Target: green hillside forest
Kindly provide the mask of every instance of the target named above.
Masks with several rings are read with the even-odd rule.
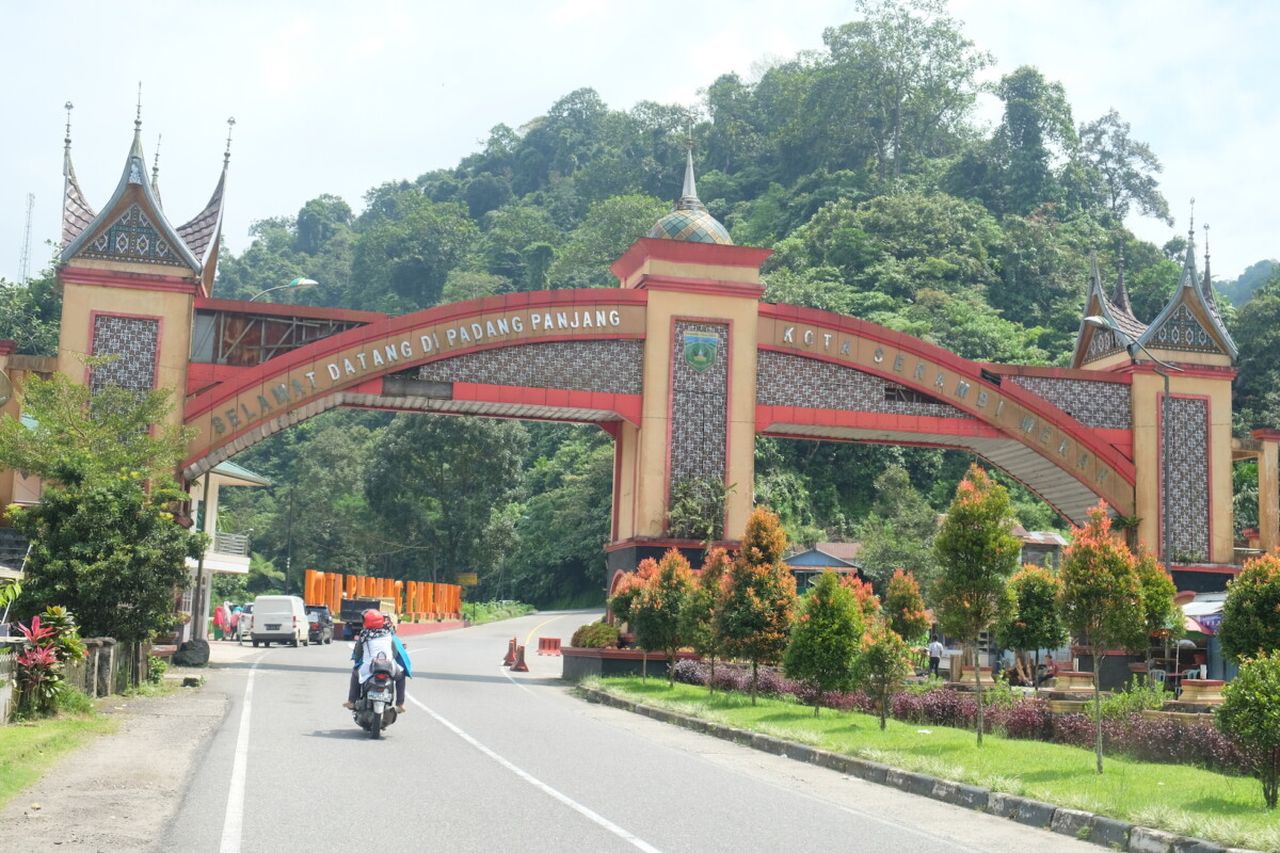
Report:
[[[294,213],[256,222],[253,242],[239,255],[224,253],[214,295],[242,299],[301,275],[324,284],[293,295],[297,302],[402,313],[448,302],[522,290],[616,286],[607,266],[669,209],[679,193],[687,145],[692,144],[701,198],[739,244],[771,247],[765,298],[851,314],[926,339],[972,359],[1057,365],[1068,363],[1079,325],[1092,251],[1109,283],[1121,262],[1138,318],[1153,319],[1177,282],[1186,237],[1159,246],[1136,239],[1123,224],[1137,215],[1174,223],[1161,190],[1159,153],[1133,135],[1123,115],[1076,116],[1065,88],[1030,65],[1013,69],[985,89],[978,79],[997,59],[972,42],[939,0],[859,3],[855,20],[825,29],[822,50],[775,62],[753,81],[729,73],[708,81],[695,106],[644,101],[622,111],[588,88],[567,93],[540,114],[493,127],[485,144],[453,166],[388,179],[355,201],[320,193]],[[480,572],[480,597],[520,597],[542,605],[601,602],[612,468],[612,441],[597,427],[339,410],[313,419],[243,452],[235,461],[272,479],[272,488],[228,490],[218,521],[227,531],[253,531],[254,566],[247,593],[281,585],[297,591],[306,567],[445,581],[462,569]],[[932,532],[970,458],[949,450],[759,439],[755,499],[779,512],[794,543],[860,539],[870,575],[883,579],[898,565],[930,576]],[[1238,428],[1280,424],[1280,279],[1275,262],[1262,261],[1218,297],[1241,351],[1237,398]],[[0,333],[31,353],[56,349],[59,294],[51,271],[27,285],[0,287]],[[1048,507],[1020,488],[1014,490],[1021,523],[1032,530],[1061,525]],[[1003,116],[993,128],[977,123],[974,104],[983,90],[999,99]],[[1250,522],[1249,484],[1241,483],[1239,523]]]

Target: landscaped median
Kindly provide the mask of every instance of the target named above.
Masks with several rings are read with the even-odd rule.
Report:
[[[820,714],[790,698],[761,697],[753,707],[748,696],[652,679],[620,678],[584,681],[585,696],[794,759],[819,764],[847,774],[1094,841],[1102,845],[1146,853],[1208,853],[1233,845],[1268,851],[1280,850],[1280,820],[1261,807],[1256,780],[1183,765],[1149,763],[1116,756],[1108,758],[1104,775],[1096,774],[1093,753],[1080,747],[991,736],[978,748],[972,731],[942,726],[920,726],[890,719],[884,732],[875,716],[824,708]]]

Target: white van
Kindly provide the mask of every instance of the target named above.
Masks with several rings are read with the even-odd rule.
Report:
[[[256,598],[253,605],[252,620],[249,632],[253,647],[274,642],[295,646],[308,646],[308,622],[302,599],[297,596],[275,595],[261,595]]]

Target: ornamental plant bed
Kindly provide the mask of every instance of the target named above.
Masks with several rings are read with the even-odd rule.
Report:
[[[1280,850],[1280,827],[1273,814],[1264,811],[1256,780],[1183,765],[1161,764],[1124,757],[1110,757],[1101,777],[1095,771],[1095,758],[1088,748],[996,736],[987,739],[981,749],[975,745],[972,732],[961,728],[891,720],[882,732],[877,718],[858,709],[817,715],[790,695],[762,695],[754,708],[745,694],[731,691],[710,692],[704,687],[635,678],[605,679],[600,685],[615,696],[721,724],[862,758],[905,770],[1100,814],[1138,824],[1258,850]],[[1086,746],[1091,744],[1092,722],[1076,714]],[[1181,726],[1173,733],[1198,731],[1203,727]]]

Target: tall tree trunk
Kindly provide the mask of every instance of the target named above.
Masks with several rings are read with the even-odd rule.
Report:
[[[977,721],[977,743],[980,747],[983,743],[984,713],[980,658],[978,650],[978,642],[976,636],[973,644],[976,693]]]
[[[714,694],[715,690],[714,680],[715,676],[715,669],[716,657],[713,653],[710,657],[710,672],[708,682],[709,692]]]
[[[758,661],[753,657],[752,662],[751,702],[754,707],[756,704],[758,686],[757,688],[758,678]]]
[[[642,681],[647,680],[647,649],[642,649]]]
[[[814,703],[814,714],[816,718],[819,714],[823,693],[820,688],[816,693]]]
[[[879,720],[881,732],[886,729],[886,722],[888,711],[888,707],[889,691],[887,685],[880,691],[879,714]]]
[[[1096,645],[1091,650],[1093,654],[1094,691],[1095,707],[1096,745],[1096,769],[1098,774],[1103,774],[1103,738],[1100,691],[1100,671],[1102,655]]]
[[[674,683],[674,669],[677,658],[677,648],[672,648],[668,650],[668,679],[669,687],[673,687]]]

